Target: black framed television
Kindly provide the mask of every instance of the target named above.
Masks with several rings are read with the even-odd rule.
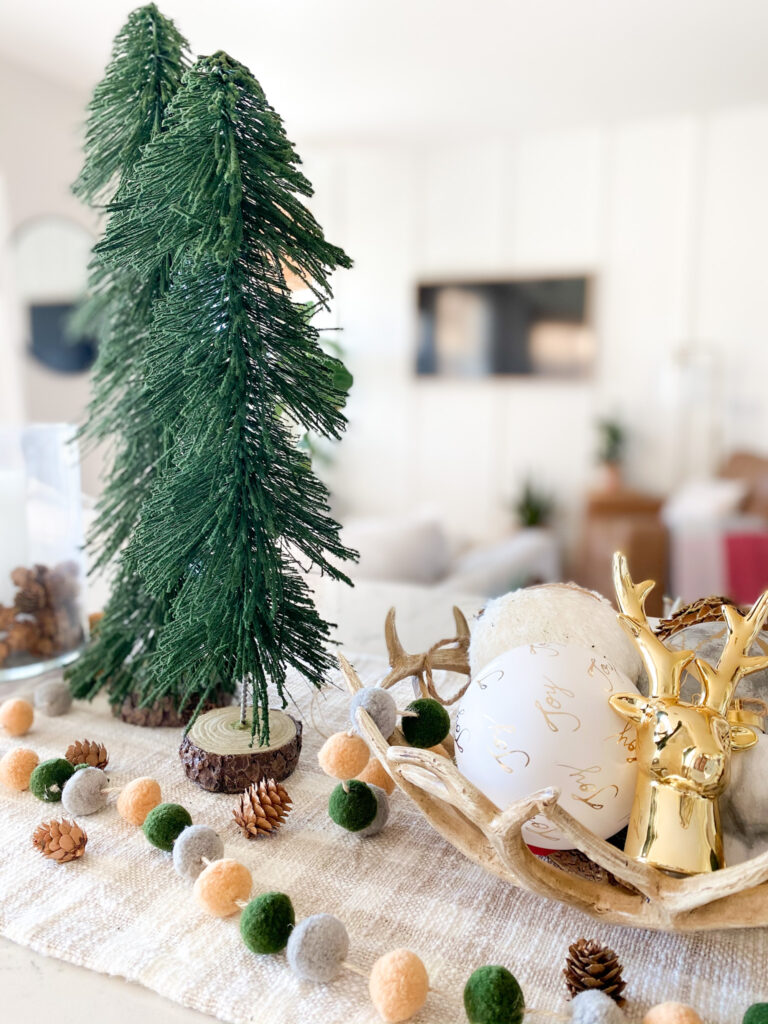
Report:
[[[500,280],[447,280],[419,284],[417,288],[418,330],[416,374],[426,377],[451,377],[526,376],[570,379],[589,378],[595,366],[597,345],[592,315],[594,279],[588,275],[509,278]]]

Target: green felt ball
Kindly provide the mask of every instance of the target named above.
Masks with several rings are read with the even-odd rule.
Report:
[[[757,1003],[750,1006],[745,1013],[742,1024],[768,1024],[768,1003]]]
[[[357,832],[364,829],[372,823],[376,817],[378,809],[378,804],[376,796],[371,787],[364,782],[357,780],[352,780],[347,783],[348,793],[344,788],[344,784],[337,785],[331,794],[329,802],[329,815],[335,823],[350,832]]]
[[[492,966],[488,965],[475,970],[469,979],[464,990],[464,1006],[470,1024],[521,1024],[524,1015],[525,1005],[522,990],[512,973],[503,966]]]
[[[74,771],[77,772],[87,768],[92,767],[86,763],[82,763],[74,766]]]
[[[416,717],[403,716],[401,726],[405,739],[410,746],[421,748],[427,748],[435,746],[443,741],[450,731],[450,717],[445,708],[436,700],[429,698],[421,698],[408,705],[407,712],[416,712]]]
[[[189,813],[183,806],[173,803],[162,803],[153,808],[147,815],[142,828],[146,837],[151,844],[164,851],[171,852],[175,841],[178,836],[184,829],[193,823]]]
[[[243,911],[240,918],[240,928],[241,936],[248,949],[257,954],[269,954],[276,953],[284,949],[295,923],[295,914],[291,901],[287,895],[277,892],[268,892],[250,901]]]
[[[74,772],[74,767],[64,758],[54,758],[42,762],[36,766],[31,775],[28,789],[39,799],[48,802],[57,802],[61,800],[61,796],[64,785]]]

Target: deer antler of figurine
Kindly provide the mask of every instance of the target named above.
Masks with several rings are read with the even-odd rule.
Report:
[[[613,564],[613,579],[620,612],[619,621],[637,644],[650,681],[649,696],[618,693],[609,699],[615,710],[636,725],[638,740],[638,780],[625,848],[627,854],[650,865],[682,874],[708,873],[725,866],[718,799],[729,783],[731,751],[745,749],[758,740],[753,730],[728,723],[726,715],[738,683],[745,675],[768,667],[768,657],[748,655],[768,613],[768,591],[761,596],[745,616],[732,606],[724,605],[722,610],[729,634],[716,667],[696,657],[691,650],[670,651],[649,625],[643,604],[654,582],[633,583],[624,554],[616,553]],[[701,695],[692,703],[680,699],[681,681],[686,670],[696,676],[701,684]]]

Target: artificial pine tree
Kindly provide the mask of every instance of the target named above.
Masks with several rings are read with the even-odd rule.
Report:
[[[127,260],[143,279],[157,273],[171,253],[171,287],[156,299],[143,371],[153,422],[166,438],[170,455],[159,463],[124,557],[156,602],[169,601],[169,614],[142,671],[141,698],[147,704],[169,696],[199,710],[218,688],[244,684],[240,720],[263,744],[269,740],[268,684],[273,682],[284,705],[286,670],[294,668],[317,687],[334,662],[327,646],[330,628],[315,609],[304,573],[308,566],[349,583],[338,563],[354,556],[339,540],[339,527],[329,515],[328,495],[299,446],[301,429],[338,439],[344,427],[344,387],[338,359],[324,352],[305,308],[292,300],[284,273],[299,274],[323,306],[331,295],[328,277],[335,267],[351,265],[343,250],[329,244],[301,199],[313,194],[281,122],[250,71],[221,52],[195,63],[167,112],[164,130],[148,143],[136,168],[129,200],[114,212],[108,239],[98,248],[116,270]]]
[[[144,275],[126,267],[108,267],[98,253],[92,262],[88,296],[75,317],[74,330],[94,334],[100,339],[88,420],[80,435],[88,445],[103,444],[109,450],[106,482],[89,541],[96,569],[103,569],[113,561],[137,523],[141,499],[147,491],[155,468],[163,456],[163,436],[145,413],[142,365],[154,301],[167,287],[169,275],[168,259]],[[75,193],[94,206],[112,200],[112,209],[125,205],[133,170],[144,145],[162,130],[164,113],[188,66],[187,44],[172,22],[165,18],[153,3],[132,12],[114,42],[111,62],[90,103],[86,133],[84,166],[74,186]],[[165,607],[145,594],[139,577],[118,558],[112,589],[97,638],[69,673],[75,695],[91,697],[107,682],[113,702],[119,703],[133,690],[143,650],[152,645],[165,616]]]

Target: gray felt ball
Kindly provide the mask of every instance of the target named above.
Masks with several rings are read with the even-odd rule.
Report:
[[[95,813],[104,808],[107,802],[107,794],[100,791],[108,785],[107,777],[103,770],[93,767],[87,767],[73,773],[64,786],[61,799],[65,810],[74,817],[84,816]]]
[[[60,680],[49,680],[38,685],[33,692],[35,708],[47,716],[54,717],[65,714],[70,710],[72,703],[72,695],[68,684]]]
[[[289,965],[296,975],[303,979],[316,982],[327,982],[335,978],[348,954],[349,940],[347,932],[342,922],[332,915],[323,913],[305,918],[294,927],[287,942],[286,953]]]
[[[354,729],[359,732],[356,719],[356,712],[358,708],[363,707],[371,717],[384,738],[388,740],[396,728],[397,720],[397,709],[395,701],[389,692],[378,687],[367,687],[357,691],[353,696],[350,702],[350,720]]]
[[[377,801],[377,810],[376,815],[371,823],[365,828],[355,834],[362,837],[375,835],[383,829],[387,822],[389,817],[389,799],[387,793],[381,788],[371,784],[369,788],[373,791]]]
[[[626,1019],[624,1014],[614,1000],[603,991],[594,989],[583,991],[575,996],[570,1005],[572,1024],[625,1024]]]
[[[190,881],[195,881],[206,866],[202,858],[212,861],[221,859],[224,854],[224,843],[218,834],[210,827],[203,825],[192,825],[183,829],[173,844],[173,861],[174,867],[178,874]]]

